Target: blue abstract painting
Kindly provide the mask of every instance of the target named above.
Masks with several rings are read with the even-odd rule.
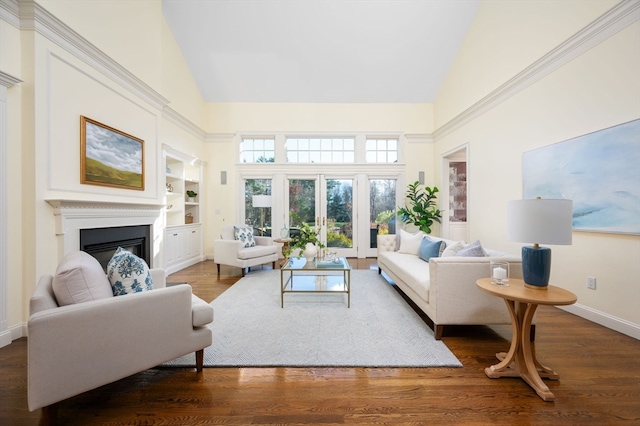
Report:
[[[545,198],[573,199],[573,230],[634,234],[640,234],[640,119],[523,153],[523,197],[527,199],[539,197]]]

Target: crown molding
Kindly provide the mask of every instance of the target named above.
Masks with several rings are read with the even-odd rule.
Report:
[[[438,139],[459,128],[500,104],[546,76],[557,70],[566,64],[609,38],[640,19],[640,0],[623,0],[607,12],[529,66],[467,109],[437,129],[433,135]]]
[[[208,143],[230,143],[234,142],[234,139],[236,135],[235,133],[208,133],[205,137],[205,142]]]
[[[169,103],[168,100],[133,74],[69,27],[33,0],[19,0],[18,4],[19,29],[34,31],[51,41],[135,95],[142,99],[150,105],[159,110]],[[2,6],[1,10],[7,10],[14,4],[16,0],[0,0]]]
[[[0,19],[5,21],[17,28],[19,28],[20,24],[19,11],[19,5],[17,0],[0,0]]]
[[[432,143],[434,142],[434,138],[432,134],[405,134],[405,139],[406,139],[408,143]]]
[[[9,87],[11,87],[24,81],[0,70],[0,86]]]
[[[189,120],[169,106],[165,106],[163,110],[163,118],[172,123],[196,137],[202,140],[205,140],[206,133],[198,126]]]

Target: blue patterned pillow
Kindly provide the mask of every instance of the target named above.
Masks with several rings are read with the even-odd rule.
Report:
[[[131,293],[153,290],[153,283],[149,268],[145,261],[122,247],[118,248],[109,262],[107,266],[107,277],[111,285],[114,296],[123,295]]]
[[[234,226],[234,235],[235,239],[241,241],[245,248],[252,247],[256,245],[255,240],[253,234],[253,229],[250,227],[240,227]]]

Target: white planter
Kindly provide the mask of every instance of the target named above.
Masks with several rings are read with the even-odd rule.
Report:
[[[307,243],[304,250],[302,254],[308,262],[312,262],[316,256],[317,252],[317,248],[314,244],[310,243]]]

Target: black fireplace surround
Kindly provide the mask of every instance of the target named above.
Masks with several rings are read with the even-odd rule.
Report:
[[[140,225],[138,226],[110,227],[104,228],[80,229],[80,250],[84,251],[90,254],[98,260],[106,272],[107,264],[119,246],[130,251],[137,256],[145,260],[146,264],[151,266],[150,260],[151,252],[151,225]]]

